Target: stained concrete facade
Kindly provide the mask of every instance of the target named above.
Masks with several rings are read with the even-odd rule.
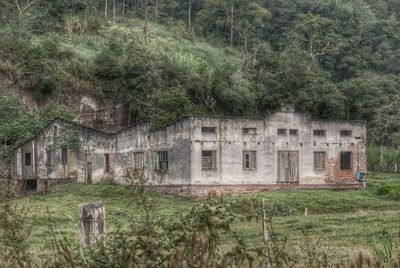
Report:
[[[212,191],[236,193],[241,192],[286,188],[349,188],[360,187],[355,178],[357,171],[366,171],[366,123],[361,121],[331,121],[313,120],[308,114],[298,113],[287,107],[283,111],[269,113],[266,117],[225,117],[191,116],[182,119],[161,129],[152,129],[149,123],[144,123],[113,133],[106,133],[58,119],[45,128],[32,140],[17,149],[13,163],[13,174],[15,181],[22,185],[28,183],[33,188],[35,179],[39,190],[59,181],[72,180],[89,183],[108,181],[120,184],[131,183],[125,175],[128,168],[133,168],[149,179],[149,186],[156,190],[185,195],[206,195]],[[53,147],[56,135],[61,135],[66,126],[75,128],[79,141],[79,149]]]

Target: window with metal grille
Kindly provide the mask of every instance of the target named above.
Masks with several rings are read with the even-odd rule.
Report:
[[[350,152],[341,152],[340,155],[340,168],[343,170],[351,170],[352,168],[352,153]]]
[[[26,153],[25,156],[25,165],[27,166],[31,166],[32,162],[32,157],[31,153]]]
[[[289,131],[289,135],[294,136],[298,136],[298,129],[290,129]]]
[[[243,128],[242,130],[242,134],[245,135],[256,135],[257,133],[257,129],[255,128]]]
[[[319,171],[323,171],[325,170],[326,152],[314,152],[314,170]]]
[[[352,131],[350,130],[340,130],[340,136],[352,136]]]
[[[285,129],[281,129],[281,128],[277,130],[279,136],[280,135],[287,135],[287,130]]]
[[[216,127],[202,127],[202,133],[216,133]]]
[[[154,162],[155,170],[160,171],[164,171],[168,170],[168,152],[166,151],[158,151],[160,152],[156,152],[154,157]]]
[[[320,130],[314,129],[313,131],[313,135],[316,136],[326,136],[326,130]]]
[[[202,169],[205,170],[213,170],[217,169],[216,162],[216,151],[214,150],[208,150],[206,151],[202,151]]]
[[[243,151],[243,169],[256,169],[256,151]]]
[[[62,148],[61,153],[61,157],[62,165],[67,165],[68,161],[68,152],[67,148]]]
[[[144,168],[144,153],[142,152],[137,152],[133,154],[134,160],[134,169],[139,170],[143,170]]]
[[[104,154],[105,170],[105,171],[107,174],[110,170],[109,155],[110,154]]]

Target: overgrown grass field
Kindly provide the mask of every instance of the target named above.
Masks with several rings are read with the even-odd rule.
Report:
[[[257,209],[262,199],[266,199],[271,207],[282,207],[290,211],[289,216],[272,216],[272,223],[273,229],[282,243],[286,241],[293,250],[303,250],[304,246],[313,247],[323,250],[333,259],[352,258],[360,252],[371,254],[375,246],[383,237],[384,231],[394,234],[400,229],[400,202],[384,195],[379,195],[379,189],[388,185],[400,185],[400,174],[369,174],[368,181],[368,189],[345,191],[308,190],[269,192],[239,196],[227,196],[222,199],[232,202],[251,200],[255,208],[251,213],[260,213]],[[28,208],[28,215],[29,221],[32,226],[32,234],[30,240],[38,255],[48,250],[50,243],[54,242],[51,229],[55,232],[56,239],[75,240],[78,236],[78,211],[77,206],[82,203],[97,202],[102,202],[106,205],[107,231],[128,227],[133,218],[137,217],[141,211],[134,201],[136,193],[131,187],[101,184],[89,185],[75,183],[55,187],[49,193],[21,199],[15,202]],[[207,201],[201,199],[193,200],[170,196],[151,194],[152,198],[158,199],[158,212],[162,218],[176,217],[189,210],[196,203]],[[237,222],[232,227],[243,241],[250,246],[262,243],[262,232],[261,221],[254,220]],[[231,247],[233,240],[226,235],[223,240],[227,247]],[[304,208],[308,208],[308,216],[304,215]],[[245,213],[239,209],[236,213]]]

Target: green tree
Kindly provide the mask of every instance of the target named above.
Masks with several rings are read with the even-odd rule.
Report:
[[[174,88],[166,90],[159,90],[155,91],[151,97],[151,101],[150,118],[152,123],[154,127],[161,127],[173,122],[180,118],[180,117],[194,113],[196,113],[197,110],[186,96],[185,91],[180,88]]]

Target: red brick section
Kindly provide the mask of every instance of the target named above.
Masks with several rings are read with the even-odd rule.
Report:
[[[340,167],[340,152],[337,153],[336,158],[327,159],[327,166],[325,182],[331,184],[337,184],[356,183],[356,175],[357,171],[367,171],[366,158],[366,147],[364,143],[352,144],[348,147],[343,149],[342,151],[352,151],[352,169],[348,170],[342,170]]]
[[[361,183],[348,183],[342,184],[336,183],[334,184],[312,184],[308,185],[288,184],[279,184],[257,185],[170,185],[148,186],[148,189],[154,191],[174,195],[189,197],[206,197],[210,195],[210,193],[217,193],[217,195],[225,194],[230,195],[237,195],[269,191],[286,190],[296,190],[319,189],[345,190],[356,189],[361,189]]]

